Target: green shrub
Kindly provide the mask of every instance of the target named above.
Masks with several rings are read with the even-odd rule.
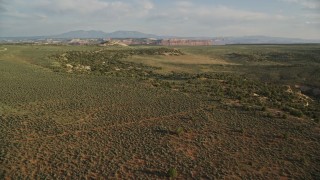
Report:
[[[170,178],[176,178],[178,175],[178,173],[176,169],[174,168],[170,168],[167,173],[167,176]]]
[[[302,117],[303,115],[302,111],[295,109],[291,109],[290,112],[291,115],[298,117]]]
[[[184,129],[182,127],[178,127],[176,131],[176,134],[180,136],[183,132],[184,134]]]
[[[285,119],[287,119],[287,115],[286,114],[282,114],[282,118]]]

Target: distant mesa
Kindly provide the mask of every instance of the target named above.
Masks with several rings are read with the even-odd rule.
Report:
[[[65,33],[59,35],[51,36],[51,38],[56,38],[67,39],[80,38],[84,39],[93,38],[100,38],[131,39],[129,38],[136,39],[143,39],[143,38],[147,39],[168,40],[167,43],[163,42],[163,45],[174,45],[175,43],[178,45],[188,44],[203,45],[203,44],[208,45],[213,44],[213,45],[236,44],[284,44],[307,43],[320,43],[319,39],[312,40],[295,38],[272,37],[266,36],[252,36],[230,37],[186,37],[170,36],[166,36],[151,34],[144,33],[137,31],[117,31],[108,33],[101,31],[91,30],[89,31],[79,30],[77,31],[72,31]],[[207,42],[203,42],[202,40],[207,40]]]
[[[107,42],[103,42],[99,45],[102,46],[117,46],[124,47],[129,46],[127,44],[123,43],[120,41],[105,41]]]
[[[155,38],[157,39],[162,37],[152,34],[147,34],[136,31],[115,31],[117,32],[108,33],[107,32],[106,37],[111,38]]]

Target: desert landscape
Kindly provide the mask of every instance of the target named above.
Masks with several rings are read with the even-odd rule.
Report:
[[[249,45],[182,47],[168,47],[74,46],[10,45],[2,45],[1,49],[7,48],[0,56],[1,87],[0,100],[1,126],[1,161],[0,172],[2,178],[53,179],[57,178],[114,179],[153,179],[174,177],[181,179],[234,179],[238,178],[253,179],[317,179],[319,175],[319,97],[311,94],[302,94],[297,84],[319,87],[319,75],[310,72],[319,72],[320,45]],[[309,56],[308,63],[300,58]],[[298,76],[286,75],[289,71]]]
[[[69,179],[73,180],[132,179],[209,179],[316,180],[320,178],[320,0],[271,0],[265,1],[243,0],[228,0],[224,1],[210,0],[59,0],[0,0],[0,180],[52,180]]]

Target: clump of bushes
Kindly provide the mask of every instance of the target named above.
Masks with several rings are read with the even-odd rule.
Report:
[[[303,112],[301,110],[289,107],[284,107],[283,110],[288,112],[292,115],[298,117],[302,117],[303,116]]]
[[[59,65],[53,66],[52,65],[52,69],[56,72],[58,68],[67,72],[80,73],[86,73],[102,75],[128,77],[142,77],[147,76],[152,74],[153,70],[157,69],[157,68],[149,66],[139,63],[128,62],[123,60],[133,55],[155,55],[172,51],[177,51],[172,49],[158,49],[155,48],[151,49],[141,49],[113,50],[91,51],[70,51],[62,54],[58,54],[50,57]]]

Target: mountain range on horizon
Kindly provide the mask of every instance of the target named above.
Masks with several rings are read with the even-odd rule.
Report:
[[[144,38],[167,39],[172,38],[195,39],[207,39],[205,40],[211,39],[216,41],[222,44],[284,44],[307,43],[320,43],[320,39],[318,40],[303,39],[297,38],[270,37],[268,36],[251,36],[229,37],[190,37],[168,36],[164,36],[152,34],[148,34],[137,31],[118,31],[107,33],[103,31],[93,30],[74,30],[76,31],[71,31],[64,33],[56,35],[44,36],[22,37],[0,37],[0,40],[17,40],[21,39],[25,40],[44,39],[73,39],[78,38],[82,39],[101,38]]]
[[[91,30],[87,31],[83,30],[78,30],[74,31],[71,31],[57,35],[54,35],[50,37],[57,38],[161,38],[164,36],[160,36],[152,34],[148,34],[136,31],[117,31],[109,33],[107,33],[103,31]]]

